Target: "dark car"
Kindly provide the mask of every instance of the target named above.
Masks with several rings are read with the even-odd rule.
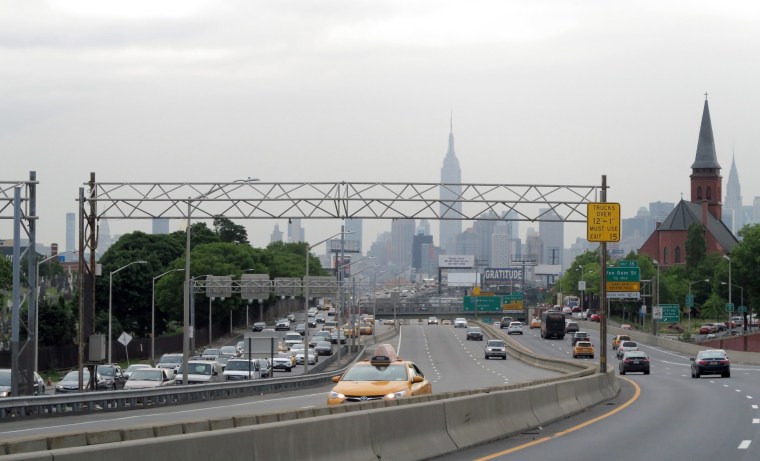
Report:
[[[323,355],[327,356],[332,355],[332,344],[327,341],[317,341],[313,348],[317,355]]]
[[[467,329],[466,335],[466,339],[469,340],[473,340],[482,341],[483,339],[483,333],[480,327],[471,327]]]
[[[566,333],[573,333],[579,331],[579,327],[578,323],[574,322],[566,322],[565,329]]]
[[[650,374],[650,362],[646,353],[642,351],[629,351],[624,353],[622,359],[619,363],[619,374],[623,375],[629,372],[642,372],[646,375]]]
[[[504,318],[503,316],[500,322],[499,328],[502,329],[508,328],[510,322],[514,321],[513,317],[509,316],[505,316]]]
[[[573,346],[579,341],[592,341],[588,332],[578,331],[571,336],[572,347]]]
[[[55,394],[64,393],[79,392],[79,374],[78,370],[74,370],[67,373],[55,386]],[[101,391],[107,389],[106,380],[98,373],[96,373],[96,381],[95,390]],[[83,381],[85,389],[90,380],[90,374],[88,369],[83,369]]]
[[[123,388],[126,381],[126,378],[123,373],[122,369],[117,365],[112,364],[108,365],[99,365],[97,368],[97,372],[106,380],[106,388],[114,390],[121,389]]]
[[[305,335],[306,328],[305,324],[301,323],[298,323],[295,328],[295,332],[296,332],[303,336]]]
[[[252,331],[256,332],[261,331],[266,328],[266,323],[264,322],[255,322],[252,326]]]
[[[724,350],[701,350],[695,358],[691,358],[691,374],[692,378],[700,378],[702,374],[711,375],[715,375],[719,374],[726,378],[730,377],[730,362]]]

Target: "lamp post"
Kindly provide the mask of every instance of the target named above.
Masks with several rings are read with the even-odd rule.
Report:
[[[65,251],[49,257],[38,262],[36,266],[35,281],[35,289],[37,305],[35,309],[35,327],[34,336],[35,342],[34,355],[34,371],[38,371],[39,345],[39,315],[40,281],[39,273],[41,264],[65,254],[75,254],[79,251]]]
[[[375,334],[377,324],[376,311],[376,288],[377,276],[385,273],[385,271],[380,271],[372,274],[373,276],[373,297],[372,301],[373,317],[373,343],[376,343]]]
[[[732,261],[731,257],[728,255],[723,255],[724,259],[728,260],[729,264],[729,269],[728,276],[729,274],[728,282],[729,286],[728,303],[732,305],[732,290],[730,289],[732,277],[731,279],[732,270],[731,272]],[[731,314],[732,313],[727,310],[727,317],[728,315],[727,323],[728,321],[727,326],[730,325],[730,320]]]
[[[305,323],[306,325],[304,337],[304,374],[308,374],[308,353],[309,339],[308,319],[309,299],[309,280],[304,280],[304,303]],[[305,267],[305,278],[309,277],[309,270],[310,250],[323,243],[338,236],[341,236],[352,232],[346,232],[342,230],[342,231],[332,235],[310,246],[306,244]],[[340,341],[340,325],[338,325],[338,359],[340,362],[340,350],[341,346]]]
[[[656,260],[651,261],[656,265],[656,278],[657,282],[656,297],[656,305],[659,306],[660,304],[660,263]],[[652,319],[653,335],[657,336],[657,322],[654,316],[654,303],[653,301],[652,315]]]
[[[155,367],[155,284],[156,280],[170,273],[175,272],[184,271],[184,268],[179,268],[177,269],[172,269],[152,278],[152,292],[151,315],[151,365]]]
[[[189,302],[189,324],[188,322],[189,349],[194,352],[195,350],[195,324],[196,326],[195,317],[195,289],[194,291],[195,280],[204,277],[208,278],[212,275],[210,273],[205,275],[200,275],[189,278],[188,290]]]
[[[708,277],[707,279],[694,281],[688,283],[688,291],[689,299],[691,299],[693,304],[693,299],[692,295],[691,286],[696,283],[705,282],[709,283],[710,279]],[[692,306],[688,306],[688,330],[687,330],[691,335],[691,310]]]
[[[147,264],[148,261],[140,260],[131,262],[119,268],[114,271],[110,272],[109,277],[109,304],[108,327],[108,363],[113,363],[112,360],[112,279],[113,275],[135,264]]]
[[[356,275],[367,270],[375,267],[379,267],[379,265],[373,265],[364,268],[352,274],[352,278],[351,297],[352,295],[351,303],[349,303],[349,324],[351,328],[352,334],[351,347],[353,352],[357,344],[356,343],[357,329],[355,319],[357,313],[356,304]],[[371,256],[367,258],[375,258]]]
[[[248,299],[246,303],[246,320],[245,327],[246,331],[248,329],[249,321],[249,308],[251,300],[252,299]],[[256,269],[251,268],[253,269],[247,269],[243,270],[243,274],[244,273],[256,270]]]
[[[581,291],[582,293],[581,300],[580,304],[581,312],[583,312],[584,301],[585,295],[585,280],[584,267],[583,265],[579,265],[579,267],[581,271],[581,279],[578,284],[581,284]],[[578,268],[576,268],[577,272]]]
[[[740,290],[740,306],[744,306],[743,295],[743,287],[734,284],[730,284],[729,293],[729,300],[731,299],[730,297],[732,289],[733,288],[739,288]],[[743,321],[744,327],[745,332],[747,328],[746,326],[746,322],[744,322]],[[727,283],[725,282],[721,282],[721,285],[727,285]],[[730,318],[729,321],[730,323]]]

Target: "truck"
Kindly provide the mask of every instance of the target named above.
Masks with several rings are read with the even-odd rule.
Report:
[[[540,334],[541,338],[556,338],[563,339],[565,335],[565,323],[566,317],[562,312],[556,311],[547,311],[542,314]]]

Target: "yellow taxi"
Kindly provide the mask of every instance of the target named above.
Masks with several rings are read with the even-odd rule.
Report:
[[[587,357],[594,358],[595,352],[594,347],[592,343],[588,341],[577,341],[573,347],[573,358],[582,357],[582,356]]]
[[[538,318],[533,318],[530,323],[530,329],[539,328],[541,327],[541,320]]]
[[[344,324],[342,328],[346,337],[350,337],[359,336],[360,329],[359,329],[358,325],[355,325],[352,329],[352,326],[348,324]]]
[[[372,323],[365,322],[365,323],[360,324],[359,329],[359,334],[362,335],[371,335],[373,332],[373,327]]]
[[[613,338],[612,343],[612,349],[615,350],[617,349],[622,341],[631,341],[631,337],[628,335],[617,335]]]
[[[327,399],[327,405],[337,405],[348,402],[360,402],[385,399],[389,400],[432,393],[432,385],[414,363],[398,358],[393,347],[387,343],[376,346],[372,358],[355,363],[341,376],[336,376],[331,379],[337,384],[329,393]]]

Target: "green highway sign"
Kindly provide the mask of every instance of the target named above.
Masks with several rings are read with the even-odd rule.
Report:
[[[523,301],[523,293],[512,293],[514,294],[502,295],[502,299],[503,307],[504,311],[511,311],[522,310],[524,306]]]
[[[653,307],[653,318],[656,320],[667,323],[678,323],[680,320],[680,306],[677,304],[664,304],[662,305]]]
[[[637,267],[611,267],[606,269],[606,276],[607,282],[640,282],[640,269]]]
[[[694,307],[694,296],[690,294],[689,293],[686,297],[685,302],[686,307]]]
[[[634,267],[639,267],[638,261],[634,260],[620,260],[616,263],[618,267],[629,267],[627,268]]]
[[[733,303],[727,303],[726,306],[726,311],[729,312],[733,312],[734,308],[735,307]]]
[[[742,313],[746,313],[747,311],[747,306],[739,306],[738,308],[738,312]]]
[[[470,311],[475,312],[477,306],[477,312],[502,312],[501,296],[465,296],[463,304],[464,311]]]

